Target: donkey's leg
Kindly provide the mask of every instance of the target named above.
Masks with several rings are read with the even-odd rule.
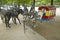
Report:
[[[15,23],[14,16],[13,18],[12,16],[12,20],[15,25]]]
[[[12,16],[12,20],[14,23],[14,18]]]
[[[1,19],[3,23],[5,23],[5,19],[4,16],[1,16]]]
[[[17,18],[20,24],[21,24],[20,20],[17,15],[16,19]]]
[[[10,26],[9,22],[11,17],[9,17],[8,20],[8,25]]]
[[[5,16],[5,21],[6,27],[8,27],[7,24],[7,16]]]
[[[12,18],[13,23],[16,24],[17,24],[16,21],[16,17],[14,15]]]
[[[5,17],[5,21],[6,27],[9,27],[10,28],[9,22],[10,18],[6,16]]]
[[[16,22],[16,17],[14,17],[13,20],[14,20],[14,24],[18,24]]]

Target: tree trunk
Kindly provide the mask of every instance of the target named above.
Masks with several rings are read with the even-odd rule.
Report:
[[[53,5],[53,0],[51,0],[51,5]]]
[[[33,4],[32,5],[35,12],[35,0],[33,0]]]

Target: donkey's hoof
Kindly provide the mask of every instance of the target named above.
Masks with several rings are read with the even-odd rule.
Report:
[[[21,23],[20,22],[20,24],[21,24]]]
[[[11,26],[8,27],[11,28]]]
[[[18,24],[16,23],[15,23],[16,25]]]
[[[12,28],[10,26],[6,26],[6,28]]]

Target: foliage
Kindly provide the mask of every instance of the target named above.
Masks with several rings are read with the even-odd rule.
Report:
[[[31,0],[0,0],[0,4],[10,4],[8,3],[13,4],[13,3],[20,4],[27,4],[31,2]]]
[[[8,3],[12,4],[15,3],[19,5],[20,4],[29,4],[29,5],[33,3],[32,0],[0,0],[0,4],[10,4]],[[52,0],[34,0],[37,2],[35,3],[36,5],[43,4],[50,5],[51,1]],[[60,0],[53,0],[54,2],[53,1],[54,5],[60,5]]]

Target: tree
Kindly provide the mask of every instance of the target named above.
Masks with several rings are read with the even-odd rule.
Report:
[[[32,1],[30,0],[16,0],[16,2],[15,3],[19,5],[22,4],[28,4]]]
[[[53,5],[53,0],[51,0],[51,5]]]
[[[0,0],[0,4],[6,4],[7,2],[7,0]]]

